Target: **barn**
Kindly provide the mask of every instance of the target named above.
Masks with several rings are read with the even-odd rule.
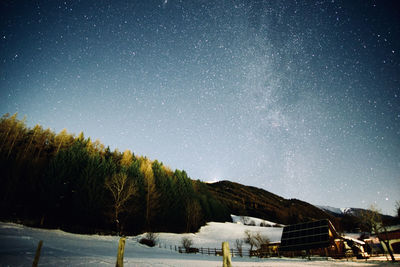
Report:
[[[312,221],[293,225],[285,226],[282,233],[280,248],[280,254],[286,256],[309,256],[311,255],[326,256],[337,258],[355,256],[364,258],[369,256],[364,250],[365,243],[362,241],[340,236],[336,231],[330,220],[325,219],[325,220]]]

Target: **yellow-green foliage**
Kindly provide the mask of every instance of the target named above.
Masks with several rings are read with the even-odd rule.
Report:
[[[77,136],[64,129],[57,134],[49,129],[44,130],[42,126],[36,124],[32,129],[26,126],[25,119],[19,121],[16,114],[12,115],[6,114],[0,120],[0,196],[0,210],[3,217],[28,220],[34,224],[51,227],[60,227],[71,231],[88,232],[98,229],[105,231],[115,230],[133,233],[145,230],[183,231],[187,229],[196,230],[207,220],[211,220],[215,217],[221,218],[221,209],[225,220],[229,218],[229,213],[223,209],[221,204],[195,183],[187,175],[185,171],[172,170],[156,160],[152,161],[145,157],[135,155],[131,150],[126,150],[122,153],[117,149],[112,151],[97,140],[93,143],[90,138],[85,138],[82,132]],[[194,207],[189,208],[188,203],[193,203]]]

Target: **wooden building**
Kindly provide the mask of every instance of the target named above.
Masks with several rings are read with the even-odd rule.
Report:
[[[281,239],[281,244],[279,250],[281,255],[286,256],[309,256],[314,255],[338,258],[355,256],[364,258],[369,256],[364,250],[365,242],[346,237],[340,236],[336,231],[330,220],[324,220],[314,221],[286,226],[284,227]]]

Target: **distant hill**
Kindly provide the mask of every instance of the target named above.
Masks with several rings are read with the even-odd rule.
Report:
[[[315,207],[317,207],[329,213],[334,215],[335,216],[340,215],[346,212],[348,208],[339,208],[328,206],[322,206],[318,205]]]
[[[361,227],[359,218],[361,217],[363,213],[367,212],[367,209],[355,208],[338,208],[327,206],[316,206],[338,219],[341,223],[341,226],[348,230],[353,230],[357,229]],[[383,221],[386,225],[394,225],[400,223],[399,218],[394,217],[389,215],[380,214]],[[352,225],[353,229],[350,226]]]
[[[262,189],[250,186],[247,186],[228,181],[221,181],[219,182],[207,184],[208,188],[212,195],[224,205],[225,205],[232,214],[237,214],[256,217],[283,224],[290,224],[319,219],[326,219],[334,220],[335,216],[306,202],[296,199],[286,199]]]
[[[338,208],[318,206],[318,207],[303,201],[296,199],[286,199],[265,190],[258,188],[228,181],[221,181],[214,183],[208,183],[207,186],[212,195],[224,205],[231,214],[235,214],[260,218],[282,224],[293,224],[312,220],[329,219],[335,226],[338,231],[355,231],[366,230],[360,219],[361,214],[367,210],[355,208]],[[383,221],[388,225],[399,224],[399,219],[391,216],[381,214]]]

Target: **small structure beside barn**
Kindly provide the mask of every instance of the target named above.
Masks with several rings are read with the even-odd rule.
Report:
[[[386,232],[382,232],[378,234],[378,237],[385,251],[387,251],[386,243],[382,241],[388,241],[389,244],[393,253],[398,254],[400,253],[400,225],[396,225],[396,226],[387,227]]]

